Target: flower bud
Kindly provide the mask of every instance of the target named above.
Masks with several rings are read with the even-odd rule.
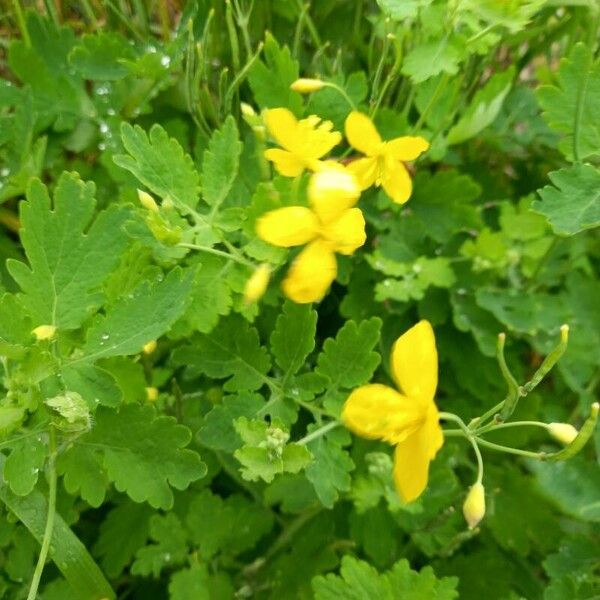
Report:
[[[32,333],[38,341],[46,340],[50,340],[55,336],[57,328],[52,325],[41,325],[33,329],[31,333]]]
[[[138,198],[142,206],[148,210],[154,212],[159,212],[159,208],[157,204],[150,194],[142,190],[138,189]]]
[[[573,426],[569,424],[565,423],[550,423],[548,426],[548,430],[551,436],[558,441],[564,445],[568,445],[576,438],[578,434],[578,430]]]
[[[255,302],[263,296],[269,283],[271,270],[269,264],[261,264],[247,280],[244,291],[244,300],[246,304],[249,304]]]
[[[326,84],[322,81],[317,79],[305,78],[299,78],[290,85],[290,89],[297,92],[302,93],[311,93],[319,90],[323,88]]]
[[[54,411],[56,416],[53,420],[54,425],[59,429],[63,431],[76,432],[88,431],[91,427],[91,417],[89,407],[81,395],[76,392],[71,391],[67,391],[63,394],[45,400],[45,404]]]
[[[240,105],[241,112],[244,117],[255,117],[256,113],[253,107],[245,102],[241,102]]]
[[[155,351],[157,347],[157,343],[156,340],[152,340],[143,346],[143,353],[146,354],[151,354]]]
[[[470,530],[476,527],[485,515],[485,492],[484,487],[480,482],[476,482],[470,489],[463,505],[463,514],[467,523]]]
[[[155,387],[145,387],[146,395],[148,401],[153,402],[157,400],[158,399],[158,395],[159,393],[157,388]]]

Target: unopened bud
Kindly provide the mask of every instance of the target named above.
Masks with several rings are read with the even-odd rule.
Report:
[[[157,341],[153,340],[144,345],[143,348],[143,353],[146,354],[151,354],[156,350],[157,346]]]
[[[45,404],[54,411],[56,416],[53,420],[54,425],[62,431],[76,432],[87,431],[91,428],[91,418],[89,409],[87,404],[79,393],[71,391],[67,391],[63,394],[45,400]]]
[[[244,300],[246,304],[249,304],[255,302],[263,296],[267,288],[270,278],[271,270],[269,264],[260,264],[249,278],[246,283],[244,291]]]
[[[159,208],[157,204],[151,195],[146,192],[142,190],[138,189],[138,198],[142,206],[148,210],[154,212],[159,212]]]
[[[463,514],[470,530],[471,529],[475,528],[483,518],[485,514],[485,492],[484,487],[480,482],[476,482],[470,489],[463,505]]]
[[[561,443],[565,445],[569,445],[578,435],[578,431],[575,427],[570,424],[564,423],[550,423],[548,426],[548,430],[551,436],[555,439]]]
[[[148,401],[153,402],[157,400],[158,399],[158,395],[159,393],[157,388],[155,387],[145,387],[146,395]]]
[[[299,78],[290,85],[290,89],[297,92],[302,93],[311,93],[319,90],[323,88],[326,84],[322,81],[317,79],[305,78]]]
[[[31,333],[32,333],[38,341],[46,340],[50,340],[55,336],[57,328],[52,325],[41,325],[33,329]]]
[[[243,116],[248,117],[255,117],[256,113],[253,107],[245,102],[241,102],[240,105],[240,109]]]

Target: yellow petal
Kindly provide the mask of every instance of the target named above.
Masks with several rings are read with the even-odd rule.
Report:
[[[366,240],[365,225],[365,221],[361,210],[357,208],[351,208],[343,212],[341,216],[327,225],[322,227],[321,231],[321,235],[333,244],[333,251],[346,255],[351,255],[355,250],[363,245]]]
[[[31,334],[32,333],[37,340],[41,341],[53,339],[55,335],[57,330],[56,326],[52,325],[40,325],[32,330]]]
[[[280,146],[288,150],[291,150],[297,139],[298,122],[292,112],[284,108],[276,108],[265,111],[264,119],[270,134]]]
[[[304,159],[309,165],[326,154],[336,145],[341,141],[342,137],[340,133],[336,131],[332,131],[333,125],[331,121],[321,121],[319,117],[313,115],[298,122],[298,126],[295,143],[290,149]]]
[[[273,245],[283,247],[290,247],[304,244],[315,238],[319,225],[317,217],[308,207],[292,206],[278,209],[268,212],[258,219],[256,225],[256,231],[259,238]]]
[[[255,302],[263,296],[267,288],[270,279],[271,271],[269,264],[260,264],[246,282],[244,290],[244,300],[246,304],[249,304]]]
[[[321,300],[337,275],[337,266],[335,256],[329,245],[321,240],[316,240],[308,245],[297,257],[293,263],[282,285],[285,295],[297,303],[309,303]]]
[[[437,386],[438,374],[438,360],[434,333],[429,321],[422,320],[406,332],[396,341],[392,350],[391,367],[394,378],[400,389],[408,396],[420,399],[427,403],[432,403]]]
[[[373,156],[377,154],[381,147],[382,140],[370,118],[366,115],[357,111],[353,111],[348,116],[345,122],[345,131],[346,137],[350,145],[364,154],[368,156]]]
[[[438,419],[437,409],[432,405],[433,410],[429,414],[423,425],[403,441],[397,444],[395,452],[393,476],[397,491],[402,499],[406,502],[410,502],[418,498],[427,486],[429,465],[443,444],[443,434]]]
[[[429,148],[429,142],[423,138],[418,136],[405,136],[403,137],[396,138],[386,143],[385,150],[386,154],[389,154],[399,161],[413,161]]]
[[[353,173],[357,180],[361,190],[364,190],[372,186],[376,181],[378,173],[378,165],[379,159],[368,157],[352,161],[346,168]]]
[[[412,183],[408,172],[403,164],[399,161],[390,156],[386,156],[385,163],[381,179],[381,183],[385,191],[395,203],[402,204],[408,200],[412,192]]]
[[[308,195],[310,204],[318,216],[322,224],[328,223],[340,216],[345,210],[353,206],[357,201],[360,195],[360,190],[354,175],[340,166],[333,168],[325,168],[311,176],[308,188]]]
[[[352,392],[346,401],[342,413],[342,419],[347,428],[357,435],[370,439],[381,439],[395,445],[405,440],[424,424],[426,414],[421,403],[413,401],[390,387],[380,384],[370,384],[358,388]]]
[[[273,148],[264,151],[264,157],[273,162],[276,169],[280,174],[289,177],[295,177],[301,174],[305,167],[304,163],[297,158],[294,154],[286,150]]]

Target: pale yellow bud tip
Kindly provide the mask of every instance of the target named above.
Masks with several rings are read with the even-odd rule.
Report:
[[[475,528],[483,518],[485,514],[485,492],[484,487],[480,482],[476,482],[470,489],[463,505],[463,514],[470,530],[471,529]]]
[[[322,81],[317,79],[303,78],[299,78],[290,85],[290,89],[297,92],[302,93],[311,93],[319,90],[323,88],[326,84]]]
[[[569,325],[567,324],[563,324],[560,328],[561,338],[561,340],[564,344],[564,342],[568,341],[569,331]]]
[[[257,115],[253,107],[247,103],[241,102],[240,107],[241,112],[243,116],[249,117],[253,117]]]
[[[244,300],[246,304],[249,304],[255,302],[263,296],[267,288],[270,278],[271,270],[269,265],[265,264],[261,264],[249,278],[245,285],[244,294]]]
[[[548,426],[548,430],[552,437],[563,444],[568,445],[576,438],[578,434],[578,430],[573,426],[569,424],[565,423],[550,423]]]
[[[40,341],[43,340],[50,340],[55,336],[57,328],[52,325],[41,325],[32,330],[32,334],[36,337],[36,339]]]
[[[138,198],[142,206],[148,210],[154,212],[158,212],[159,208],[157,204],[150,194],[142,190],[138,189]]]
[[[157,346],[157,343],[154,339],[143,346],[143,353],[147,354],[151,354],[156,350]]]
[[[157,388],[155,387],[147,387],[145,388],[146,392],[147,400],[151,402],[155,402],[158,398],[159,393]]]

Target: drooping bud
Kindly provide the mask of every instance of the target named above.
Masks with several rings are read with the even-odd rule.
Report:
[[[150,402],[155,402],[158,398],[159,392],[157,388],[155,387],[147,387],[145,388],[147,400]]]
[[[144,345],[143,348],[143,353],[146,354],[151,354],[155,351],[157,347],[157,343],[156,340],[152,340]]]
[[[146,192],[142,190],[138,189],[138,198],[142,206],[148,210],[152,212],[159,212],[159,208],[157,204],[151,195]]]
[[[55,336],[57,328],[52,325],[41,325],[32,330],[32,333],[38,341],[46,340],[50,340]]]
[[[562,444],[567,445],[571,443],[578,435],[578,431],[575,427],[570,424],[564,423],[553,423],[548,424],[548,430],[551,436]]]
[[[249,304],[255,302],[263,296],[267,288],[270,278],[271,270],[269,264],[261,264],[253,273],[249,278],[246,283],[244,291],[244,300],[246,304]]]
[[[307,93],[311,93],[319,90],[325,87],[326,83],[322,81],[317,79],[307,78],[299,78],[290,85],[290,89],[303,94]]]
[[[485,513],[485,492],[484,487],[480,482],[476,482],[470,489],[463,505],[463,515],[468,525],[469,529],[474,529],[484,517]]]

